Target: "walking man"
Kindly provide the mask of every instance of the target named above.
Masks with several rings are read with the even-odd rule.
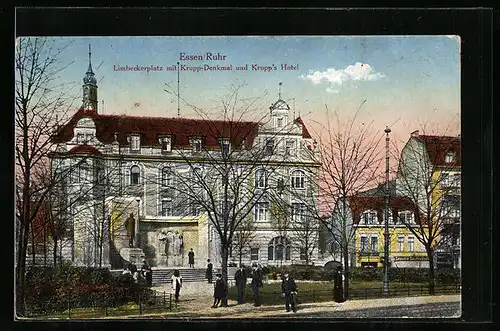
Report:
[[[261,286],[262,287],[263,286],[262,275],[261,270],[257,268],[257,264],[254,263],[252,267],[253,267],[252,276],[252,283],[251,281],[252,286],[253,298],[254,302],[254,306],[257,307],[261,306],[260,300],[260,296],[259,291]]]
[[[290,305],[293,312],[296,312],[296,302],[295,297],[296,299],[297,289],[296,284],[293,278],[290,277],[288,272],[285,272],[282,281],[282,286],[281,284],[283,294],[285,299],[285,307],[287,312],[291,311],[290,310]]]
[[[238,304],[243,304],[245,301],[244,297],[245,295],[245,289],[247,281],[247,277],[246,272],[242,265],[241,264],[239,268],[236,272],[234,276],[235,281],[237,289],[237,300]]]
[[[189,266],[192,268],[194,268],[194,253],[192,248],[191,248],[189,253],[188,254],[188,258]]]
[[[208,283],[212,283],[213,270],[213,266],[209,258],[207,261],[206,277],[208,281]]]

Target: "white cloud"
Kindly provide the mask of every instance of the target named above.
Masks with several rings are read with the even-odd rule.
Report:
[[[339,90],[331,87],[338,86],[342,86],[344,83],[352,81],[373,81],[385,77],[385,75],[381,73],[375,72],[373,68],[368,64],[364,64],[357,61],[354,65],[350,65],[343,69],[338,70],[334,68],[329,68],[324,71],[319,71],[311,72],[307,75],[302,75],[298,78],[311,81],[315,85],[322,83],[328,83],[332,86],[325,90],[329,93],[339,93]]]

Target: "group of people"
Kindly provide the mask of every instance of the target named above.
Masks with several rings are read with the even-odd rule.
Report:
[[[251,276],[251,285],[252,289],[253,305],[257,307],[261,306],[260,294],[260,290],[263,286],[263,277],[262,270],[257,265],[253,263],[251,275],[248,275],[246,270],[241,264],[234,276],[234,278],[237,290],[237,304],[245,304],[245,291],[247,284],[247,279]],[[297,287],[293,277],[292,279],[288,273],[285,273],[281,285],[282,291],[285,301],[285,307],[287,312],[291,310],[296,312],[296,303]],[[217,274],[214,289],[214,300],[212,308],[217,308],[224,298],[227,297],[228,289],[226,284],[222,279],[221,274]],[[207,276],[209,283],[211,283],[212,265],[208,259]]]
[[[134,283],[140,283],[145,282],[148,287],[152,287],[152,269],[145,259],[139,272],[138,268],[133,261],[128,264],[124,269],[122,273],[122,277],[131,277]]]

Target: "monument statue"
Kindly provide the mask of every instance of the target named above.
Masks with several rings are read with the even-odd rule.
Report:
[[[127,235],[129,239],[129,247],[134,247],[135,229],[135,220],[132,212],[130,215],[125,221],[125,225],[124,223],[127,233]]]

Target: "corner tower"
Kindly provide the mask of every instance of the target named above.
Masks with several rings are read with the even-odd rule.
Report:
[[[83,108],[87,110],[92,110],[97,112],[97,108],[98,104],[97,99],[97,81],[91,65],[91,47],[89,44],[89,63],[87,71],[83,79],[84,84],[83,85]]]
[[[280,81],[279,86],[278,100],[269,107],[272,124],[273,128],[280,129],[287,126],[290,107],[281,97],[281,87],[282,83]]]

